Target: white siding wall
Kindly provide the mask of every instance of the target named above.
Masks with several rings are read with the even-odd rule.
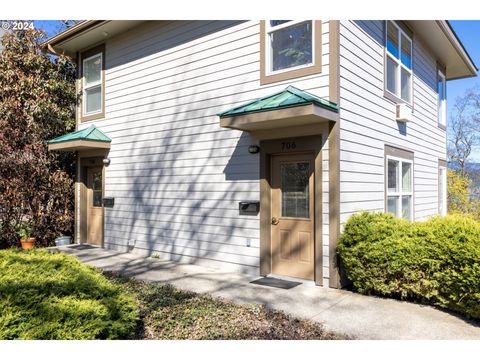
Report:
[[[438,175],[438,158],[446,158],[446,133],[437,127],[436,61],[414,37],[413,52],[413,119],[407,126],[406,135],[401,135],[395,119],[395,105],[383,96],[384,90],[384,53],[382,21],[342,21],[340,29],[340,90],[341,121],[340,144],[340,181],[341,223],[345,222],[351,214],[359,210],[384,211],[384,143],[414,151],[414,203],[415,219],[424,219],[437,213],[438,195],[437,183]]]
[[[328,21],[322,25],[323,37],[322,74],[265,86],[259,84],[259,22],[191,21],[161,22],[148,22],[106,42],[106,118],[93,123],[113,139],[110,154],[111,164],[106,169],[105,195],[115,197],[115,208],[106,209],[105,226],[105,246],[112,249],[157,252],[164,258],[193,262],[258,274],[259,260],[259,216],[238,216],[238,202],[242,200],[259,200],[259,156],[248,154],[247,147],[255,142],[247,133],[220,128],[217,113],[243,103],[281,90],[290,84],[323,97],[328,97]],[[328,245],[328,153],[324,150],[324,238]],[[79,124],[79,128],[90,126],[93,122]],[[328,269],[328,257],[324,265]]]

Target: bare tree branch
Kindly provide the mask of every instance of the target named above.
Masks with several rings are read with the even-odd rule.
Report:
[[[467,89],[463,97],[457,97],[454,107],[454,111],[451,117],[449,124],[448,148],[447,152],[449,161],[457,165],[462,176],[466,176],[466,166],[472,153],[474,147],[479,144],[480,139],[479,135],[480,117],[480,93],[478,88]]]

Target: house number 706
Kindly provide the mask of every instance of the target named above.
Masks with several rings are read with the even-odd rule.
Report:
[[[296,147],[296,143],[294,142],[282,142],[282,150],[288,150],[295,149]]]

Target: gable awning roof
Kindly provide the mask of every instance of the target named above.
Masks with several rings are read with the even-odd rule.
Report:
[[[49,150],[70,151],[84,150],[101,149],[109,149],[112,140],[100,130],[93,125],[88,128],[70,133],[61,136],[47,141],[48,147]]]
[[[287,88],[281,91],[247,103],[217,114],[220,118],[220,126],[223,127],[247,131],[261,130],[300,125],[305,125],[328,121],[337,121],[338,117],[338,106],[334,103],[292,86],[288,86]]]

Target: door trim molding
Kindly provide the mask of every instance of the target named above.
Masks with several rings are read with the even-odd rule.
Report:
[[[272,155],[291,154],[310,152],[314,154],[314,192],[313,196],[314,200],[314,280],[317,285],[323,285],[323,257],[322,224],[323,223],[322,210],[322,135],[315,135],[313,136],[302,136],[271,140],[260,141],[260,275],[265,276],[271,273],[272,268],[271,245],[271,159]],[[282,143],[292,142],[295,141],[295,149],[286,150],[282,150]]]

